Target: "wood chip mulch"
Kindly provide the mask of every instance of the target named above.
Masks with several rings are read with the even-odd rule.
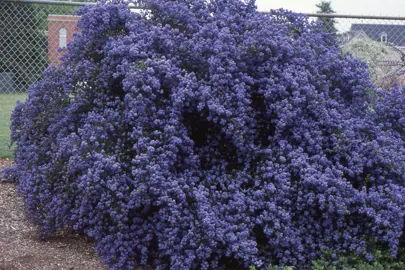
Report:
[[[25,216],[23,199],[16,192],[17,186],[12,183],[2,182],[0,178],[0,270],[65,270],[95,270],[108,269],[97,256],[94,251],[94,243],[72,233],[64,233],[45,240],[40,240],[36,233],[36,229],[33,225],[29,223]],[[4,159],[0,159],[0,176],[3,169],[13,164],[11,160]]]

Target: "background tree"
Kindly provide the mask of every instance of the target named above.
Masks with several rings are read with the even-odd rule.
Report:
[[[326,32],[333,34],[337,34],[337,30],[335,26],[336,21],[332,18],[328,18],[322,17],[317,19],[319,20],[317,21],[321,21]],[[322,1],[318,4],[316,4],[316,6],[319,10],[316,12],[319,13],[330,14],[335,12],[332,7],[330,1]]]

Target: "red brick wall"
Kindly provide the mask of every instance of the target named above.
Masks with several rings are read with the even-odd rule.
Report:
[[[60,51],[59,50],[59,32],[62,28],[66,29],[66,40],[68,44],[73,38],[73,34],[76,29],[77,22],[80,16],[62,15],[49,15],[48,18],[48,60],[49,64],[58,64],[60,57],[65,53]]]

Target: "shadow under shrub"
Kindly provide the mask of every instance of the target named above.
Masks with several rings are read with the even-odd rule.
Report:
[[[16,145],[16,166],[7,172],[9,178],[18,180],[30,217],[39,227],[44,237],[61,228],[70,227],[96,240],[98,252],[112,269],[130,269],[139,264],[148,264],[159,269],[220,269],[230,265],[234,268],[265,267],[270,264],[309,267],[326,249],[359,254],[370,259],[376,244],[384,245],[395,257],[403,229],[404,211],[404,151],[402,119],[396,119],[403,111],[403,102],[393,103],[402,91],[375,94],[364,63],[342,54],[334,40],[303,16],[280,10],[266,15],[257,12],[254,2],[228,1],[146,0],[149,10],[142,14],[132,13],[123,3],[101,4],[81,10],[80,32],[68,47],[68,53],[59,67],[49,67],[41,81],[31,86],[27,101],[17,106],[12,117],[12,138]]]

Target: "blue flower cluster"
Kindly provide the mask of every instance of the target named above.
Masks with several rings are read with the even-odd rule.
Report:
[[[315,23],[300,15],[281,10],[265,14],[257,12],[254,1],[228,0],[145,0],[148,10],[140,14],[131,12],[126,4],[119,3],[101,4],[81,10],[80,32],[70,45],[61,65],[47,70],[42,80],[31,86],[27,102],[17,105],[12,116],[12,138],[16,144],[16,166],[8,171],[8,178],[18,180],[31,219],[45,236],[59,229],[71,228],[95,239],[97,251],[112,269],[131,269],[139,264],[150,265],[158,269],[201,269],[242,268],[253,265],[260,269],[270,264],[306,267],[324,251],[361,254],[370,259],[375,246],[383,246],[395,255],[400,245],[405,212],[405,95],[399,90],[375,92],[364,63],[341,53],[335,41]]]

